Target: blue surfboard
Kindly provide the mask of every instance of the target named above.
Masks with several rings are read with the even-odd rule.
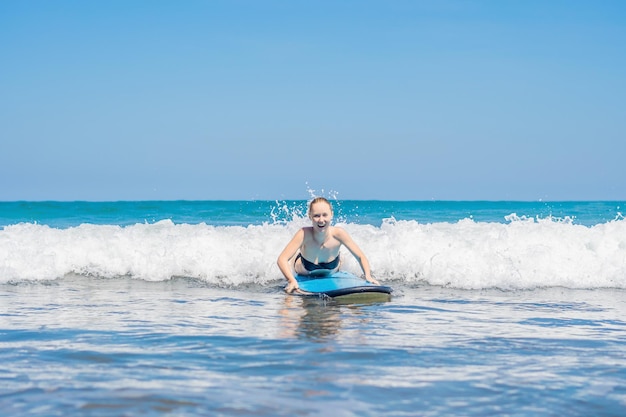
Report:
[[[354,294],[391,295],[392,289],[387,286],[376,285],[345,271],[339,271],[328,275],[314,276],[309,276],[295,275],[300,289],[300,295],[312,295],[332,297],[340,297]]]

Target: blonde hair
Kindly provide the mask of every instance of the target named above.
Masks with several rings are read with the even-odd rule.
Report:
[[[329,200],[323,197],[315,197],[309,204],[309,215],[312,210],[313,205],[317,203],[324,203],[328,204],[331,210],[331,214],[333,211],[333,207]]]

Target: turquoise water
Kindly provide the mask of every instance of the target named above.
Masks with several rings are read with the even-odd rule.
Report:
[[[235,416],[326,415],[347,416],[536,415],[620,416],[626,405],[626,239],[623,202],[411,202],[335,201],[336,220],[350,232],[368,256],[376,278],[395,289],[390,302],[352,304],[286,295],[281,290],[284,284],[274,260],[297,228],[307,224],[304,201],[226,202],[0,203],[0,410],[7,416],[167,416]],[[357,264],[346,260],[345,269],[358,273]]]
[[[293,216],[303,216],[306,212],[306,202],[302,201],[143,201],[139,202],[0,202],[0,227],[23,222],[35,222],[61,228],[81,225],[81,223],[126,225],[169,219],[176,223],[223,225],[244,225],[293,220]],[[436,222],[455,222],[466,218],[488,222],[504,222],[506,216],[515,213],[520,216],[545,218],[552,217],[559,219],[572,218],[577,224],[592,225],[622,218],[626,202],[514,202],[412,201],[334,201],[335,213],[339,220],[354,223],[380,225],[383,219],[392,218],[399,220],[415,220],[421,223]]]

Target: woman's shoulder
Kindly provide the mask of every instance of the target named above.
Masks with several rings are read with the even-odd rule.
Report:
[[[332,226],[331,231],[332,235],[337,237],[344,236],[347,234],[346,230],[341,227],[337,226]]]

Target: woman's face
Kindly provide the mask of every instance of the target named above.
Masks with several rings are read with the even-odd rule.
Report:
[[[323,202],[319,202],[312,205],[309,213],[309,217],[311,220],[315,229],[321,231],[327,228],[331,223],[333,216],[332,210],[329,204]]]

